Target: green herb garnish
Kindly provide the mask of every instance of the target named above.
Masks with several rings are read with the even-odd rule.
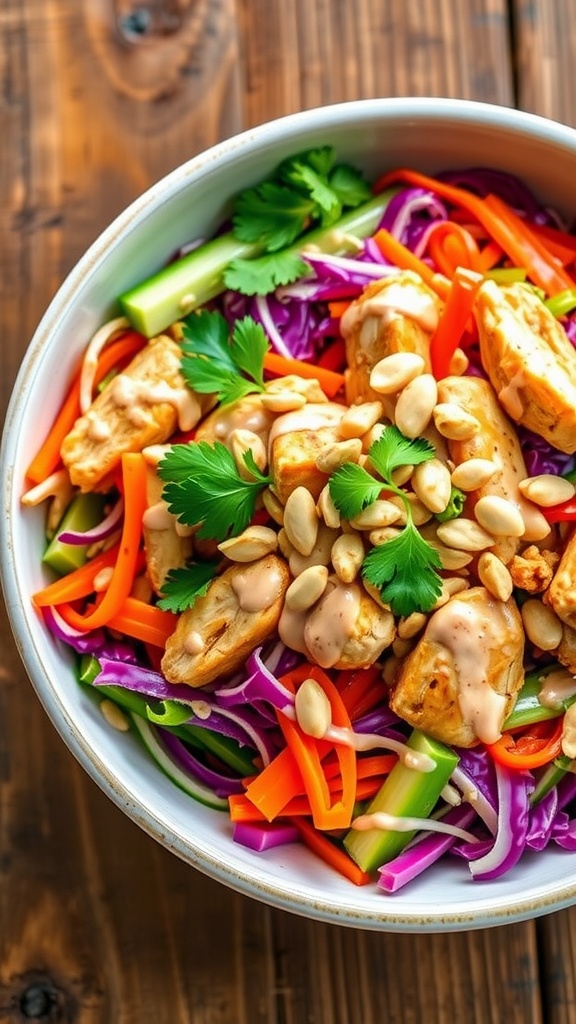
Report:
[[[220,441],[213,444],[204,441],[187,444],[175,444],[158,464],[158,474],[164,483],[163,498],[167,503],[169,510],[182,524],[190,526],[201,525],[197,535],[200,539],[212,539],[220,541],[240,533],[248,526],[254,514],[258,495],[271,482],[271,478],[262,474],[258,468],[250,451],[244,453],[244,461],[254,480],[245,480],[240,476],[234,458],[228,449]]]
[[[370,188],[359,172],[348,164],[334,165],[335,153],[332,147],[326,146],[300,153],[283,161],[269,180],[241,192],[236,199],[232,221],[234,237],[244,243],[261,245],[265,253],[254,259],[234,258],[224,272],[224,280],[227,287],[249,295],[269,293],[279,286],[291,283],[306,274],[309,268],[298,252],[284,251],[313,226],[330,227],[340,219],[345,208],[353,208],[370,200]]]
[[[172,569],[167,575],[162,587],[162,597],[157,603],[159,608],[179,614],[193,606],[197,598],[205,595],[212,580],[215,577],[218,563],[214,561],[208,560],[201,562],[190,561],[184,566]]]
[[[442,582],[437,570],[442,566],[439,554],[422,536],[414,524],[410,502],[406,493],[393,482],[393,472],[402,466],[419,464],[435,457],[434,447],[424,438],[408,439],[393,425],[386,428],[380,438],[372,444],[368,452],[370,462],[382,480],[377,479],[360,466],[349,464],[342,466],[331,477],[329,483],[330,495],[341,515],[348,519],[352,518],[375,501],[384,489],[400,497],[405,507],[407,524],[398,536],[370,550],[364,559],[362,570],[364,578],[378,588],[383,601],[389,604],[395,615],[406,616],[415,611],[430,611],[441,591]]]
[[[218,312],[203,311],[191,315],[184,321],[182,348],[182,372],[186,382],[194,392],[205,394],[215,394],[221,404],[228,404],[250,393],[264,391],[263,360],[268,347],[268,342],[262,326],[248,316],[236,322],[231,337],[227,320]]]

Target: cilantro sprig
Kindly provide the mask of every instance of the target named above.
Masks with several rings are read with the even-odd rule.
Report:
[[[424,438],[408,439],[392,424],[384,430],[380,438],[372,444],[367,454],[371,464],[380,479],[373,476],[364,468],[354,464],[346,464],[333,473],[329,482],[330,495],[341,515],[348,519],[353,518],[376,500],[384,489],[402,499],[406,512],[407,524],[398,536],[370,550],[364,558],[362,572],[364,578],[378,588],[383,601],[389,604],[395,615],[406,616],[415,611],[430,611],[441,591],[442,582],[437,570],[442,566],[439,554],[424,538],[414,524],[410,502],[406,494],[393,480],[393,473],[402,466],[420,464],[433,458],[436,453],[433,446]]]
[[[308,266],[296,251],[285,251],[306,231],[315,226],[329,227],[337,222],[345,208],[353,208],[370,199],[371,191],[360,172],[349,164],[336,164],[334,147],[324,146],[299,153],[283,161],[269,180],[241,192],[236,199],[233,215],[233,233],[240,242],[263,244],[264,254],[255,260],[236,258],[224,272],[225,286],[249,295],[269,293],[278,286],[291,283],[307,272]]]
[[[192,607],[198,598],[205,595],[212,580],[216,574],[218,562],[211,560],[201,562],[191,561],[184,566],[172,569],[167,575],[162,587],[161,598],[157,603],[159,608],[179,614]]]
[[[240,475],[231,452],[220,441],[210,445],[206,440],[187,444],[175,444],[158,464],[158,473],[164,483],[163,496],[171,513],[184,525],[193,526],[201,524],[197,534],[200,539],[212,539],[220,541],[240,533],[248,526],[254,514],[258,495],[271,482],[271,478],[260,472],[250,451],[244,453],[244,461],[253,479],[245,480]]]
[[[191,315],[184,321],[182,348],[183,356],[181,366],[184,378],[193,391],[204,394],[215,394],[221,404],[228,404],[251,393],[264,391],[263,370],[263,360],[268,347],[268,341],[261,325],[248,316],[235,322],[231,337],[228,323],[220,313],[205,310]]]

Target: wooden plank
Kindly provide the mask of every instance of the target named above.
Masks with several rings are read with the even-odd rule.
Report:
[[[574,88],[574,57],[576,53],[576,0],[513,0],[512,8],[514,24],[517,76],[517,103],[520,108],[552,118],[576,127],[576,94]]]
[[[576,52],[576,0],[514,0],[513,13],[517,76],[517,102],[521,108],[576,127],[576,96],[574,88],[574,56]],[[545,1019],[552,1024],[571,1024],[576,1015],[576,991],[574,979],[574,964],[576,960],[576,907],[544,918],[537,922],[541,960],[543,1000]]]
[[[507,5],[505,0],[468,0],[464,4],[446,0],[390,0],[385,4],[378,0],[316,0],[294,0],[290,3],[270,3],[266,0],[240,0],[241,58],[245,83],[244,120],[251,125],[276,116],[326,103],[379,96],[440,95],[511,104],[513,100],[512,76],[509,58]]]
[[[6,643],[0,678],[3,713],[0,736],[0,1017],[17,1020],[21,1008],[50,1008],[54,1019],[147,1024],[342,1024],[375,1022],[540,1021],[534,925],[527,924],[462,936],[411,937],[371,934],[309,922],[256,904],[201,876],[145,836],[98,791],[66,751],[31,692],[13,645]],[[0,172],[0,304],[3,328],[0,389],[3,404],[31,330],[68,268],[110,218],[149,184],[185,158],[242,127],[319,103],[379,95],[456,95],[504,103],[513,101],[505,0],[409,0],[293,0],[170,0],[142,3],[125,0],[5,0],[0,12],[3,150]]]

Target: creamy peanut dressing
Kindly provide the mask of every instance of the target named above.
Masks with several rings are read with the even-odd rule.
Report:
[[[249,570],[237,573],[231,578],[231,586],[237,598],[242,610],[251,613],[262,611],[270,607],[282,594],[284,587],[284,582],[277,564],[273,563],[266,571],[262,570],[256,573]]]
[[[89,410],[86,414],[86,419],[88,426],[87,432],[89,439],[97,443],[107,440],[110,438],[112,432],[109,424],[103,417],[99,417],[93,410]]]
[[[303,654],[309,659],[310,653],[307,648],[304,636],[306,621],[307,621],[308,611],[296,611],[291,609],[284,603],[281,614],[278,626],[278,631],[280,639],[286,646],[295,651]]]
[[[426,636],[429,641],[439,644],[449,653],[457,679],[457,700],[463,720],[472,728],[479,739],[486,743],[494,743],[500,736],[505,713],[506,698],[492,689],[488,680],[490,631],[490,625],[485,616],[471,603],[453,597],[449,602],[434,613],[426,630]]]
[[[384,326],[393,320],[404,317],[412,320],[420,326],[423,331],[431,333],[436,329],[438,322],[438,309],[434,298],[416,285],[409,282],[392,282],[375,295],[350,305],[341,318],[341,331],[344,337],[352,333],[357,325],[368,318],[376,318]]]
[[[265,444],[270,427],[274,420],[274,416],[262,406],[261,395],[250,395],[224,408],[220,408],[210,416],[200,428],[198,437],[207,439],[213,437],[223,443],[227,442],[234,430],[249,430],[262,438]]]
[[[576,695],[576,677],[566,669],[557,669],[544,676],[538,698],[540,704],[545,707],[556,710],[561,708],[564,701]]]
[[[348,407],[339,403],[329,402],[325,403],[308,403],[301,409],[292,411],[277,417],[271,428],[268,441],[270,452],[276,439],[285,434],[301,431],[315,431],[327,427],[338,427]]]
[[[179,429],[183,431],[190,430],[199,420],[202,414],[202,409],[198,397],[186,386],[176,388],[171,386],[165,380],[155,381],[138,380],[127,375],[120,373],[115,377],[110,386],[109,394],[116,405],[127,410],[127,416],[135,415],[139,409],[143,412],[142,407],[164,404],[170,404],[177,413]]]
[[[195,630],[191,630],[183,637],[183,648],[185,653],[191,656],[196,656],[204,651],[205,645],[204,640],[199,632]]]
[[[519,421],[523,415],[524,411],[524,405],[521,393],[525,386],[525,377],[523,371],[518,371],[498,393],[498,399],[503,408],[513,420]]]
[[[173,530],[176,522],[175,517],[169,512],[167,503],[161,499],[145,510],[143,517],[143,526],[150,530],[162,531]]]
[[[359,616],[361,599],[360,587],[354,584],[339,583],[333,584],[329,583],[323,597],[308,615],[304,628],[304,642],[314,661],[323,668],[333,667],[339,661],[348,642],[354,634]]]

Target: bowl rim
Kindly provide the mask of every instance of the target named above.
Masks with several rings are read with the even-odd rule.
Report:
[[[66,707],[58,700],[36,647],[33,631],[37,624],[18,587],[11,518],[15,482],[13,469],[20,412],[34,386],[41,358],[81,280],[103,261],[127,228],[136,228],[159,203],[168,199],[213,168],[257,147],[265,149],[282,139],[298,135],[301,129],[321,128],[324,134],[347,118],[361,117],[369,122],[389,117],[426,122],[431,116],[459,124],[464,120],[478,126],[498,126],[549,143],[576,150],[576,130],[541,116],[499,105],[472,100],[407,96],[344,101],[279,117],[239,133],[190,158],[149,187],[129,205],[100,233],[66,276],[41,319],[24,354],[7,409],[0,451],[0,484],[4,498],[4,516],[0,517],[0,578],[9,620],[22,662],[47,715],[78,762],[109,798],[149,835],[194,867],[238,892],[278,908],[316,920],[374,930],[416,932],[466,930],[525,920],[570,906],[576,901],[576,884],[566,885],[561,878],[525,895],[491,900],[490,906],[483,909],[481,898],[470,902],[471,910],[459,912],[447,911],[440,905],[425,915],[409,908],[401,910],[391,900],[379,910],[355,910],[353,894],[336,907],[329,896],[324,900],[258,880],[253,875],[208,855],[206,851],[138,804],[137,797],[117,776],[110,778],[110,771],[85,738]]]

